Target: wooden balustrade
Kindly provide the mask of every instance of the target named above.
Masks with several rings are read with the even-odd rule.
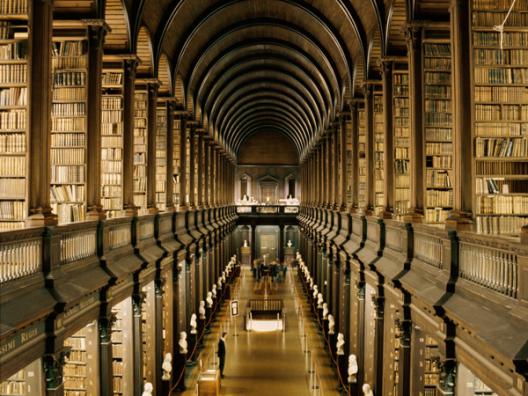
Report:
[[[18,279],[35,273],[41,270],[42,264],[42,229],[31,229],[27,231],[16,231],[16,238],[12,238],[15,232],[11,233],[0,233],[0,283]]]
[[[459,247],[460,260],[459,271],[459,276],[464,279],[500,293],[509,297],[516,298],[518,293],[518,263],[517,254],[511,249],[503,249],[507,246],[486,246],[461,239]]]
[[[143,240],[148,238],[152,238],[154,235],[154,221],[153,217],[149,217],[149,218],[140,221],[138,225],[138,234],[139,240]]]
[[[439,237],[431,235],[419,233],[415,233],[414,238],[414,258],[418,259],[428,264],[440,269],[444,269],[444,257],[443,240]]]
[[[96,255],[97,251],[97,242],[96,227],[86,230],[76,231],[71,233],[66,231],[61,235],[60,244],[60,260],[61,264],[65,264],[80,260]]]

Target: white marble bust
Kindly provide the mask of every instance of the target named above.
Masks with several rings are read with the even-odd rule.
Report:
[[[187,333],[184,331],[183,331],[181,332],[180,333],[180,337],[178,342],[179,348],[179,353],[182,354],[186,354],[189,352],[188,351]]]
[[[197,334],[197,317],[195,313],[194,312],[191,316],[190,321],[190,334]]]
[[[153,388],[153,387],[152,383],[148,382],[146,382],[143,389],[142,396],[152,396]]]
[[[356,383],[357,381],[358,365],[356,355],[352,354],[349,355],[348,364],[348,383]]]
[[[166,353],[162,364],[162,371],[163,369],[162,380],[164,381],[168,381],[171,379],[172,367],[172,354],[170,353]]]
[[[199,306],[199,318],[202,320],[204,320],[206,315],[205,302],[204,300],[201,300]]]
[[[318,293],[317,296],[317,308],[322,310],[324,301],[322,293]]]
[[[212,308],[213,303],[212,292],[208,292],[207,295],[206,299],[207,305],[208,308]]]
[[[217,288],[216,284],[213,284],[211,292],[212,294],[212,296],[215,300],[217,296]]]
[[[328,314],[328,333],[331,335],[335,334],[335,320],[332,314]]]
[[[327,303],[323,303],[322,305],[323,313],[323,319],[327,319],[329,314],[328,305]]]
[[[344,336],[342,333],[338,333],[336,345],[337,353],[337,355],[344,355],[344,349],[345,341]]]
[[[370,385],[368,384],[364,384],[362,387],[363,395],[366,396],[374,396],[374,394],[372,390]]]

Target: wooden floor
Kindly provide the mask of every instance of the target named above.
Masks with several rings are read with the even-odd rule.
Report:
[[[225,377],[222,381],[221,394],[226,396],[231,395],[285,396],[338,395],[334,370],[329,365],[329,358],[325,351],[314,323],[309,316],[308,306],[303,302],[300,287],[294,274],[290,272],[283,283],[273,283],[270,288],[255,282],[249,269],[243,269],[241,277],[236,285],[234,294],[238,297],[241,316],[237,318],[235,331],[235,321],[227,315],[228,304],[225,304],[223,314],[219,315],[210,335],[207,336],[206,345],[200,356],[204,368],[217,367],[215,351],[220,332],[227,331]],[[265,292],[272,298],[279,298],[283,299],[286,316],[286,332],[248,332],[243,329],[243,317],[247,300],[251,298],[262,298]],[[188,371],[186,385],[188,390],[183,393],[184,396],[196,395],[196,382],[200,369],[198,365]],[[313,359],[313,364],[309,364],[309,359]]]

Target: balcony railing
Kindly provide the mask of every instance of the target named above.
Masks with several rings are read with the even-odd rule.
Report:
[[[21,231],[5,233],[0,233],[0,283],[2,283],[27,276],[38,272],[42,266],[42,238],[43,228],[31,229]]]
[[[459,248],[460,252],[460,277],[474,283],[512,298],[517,298],[519,271],[517,254],[511,249],[506,250],[507,246],[502,246],[498,243],[494,246],[484,246],[473,241],[461,239]]]

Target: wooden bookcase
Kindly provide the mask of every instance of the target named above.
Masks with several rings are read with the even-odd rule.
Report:
[[[408,212],[410,208],[410,159],[409,155],[410,141],[410,117],[409,86],[409,76],[406,64],[400,64],[396,63],[393,68],[393,117],[394,167],[394,193],[394,213],[397,218]]]
[[[175,205],[178,205],[180,201],[180,181],[179,176],[181,171],[180,150],[180,144],[181,122],[179,117],[174,117],[173,126],[173,181],[173,201]]]
[[[424,121],[424,125],[425,205],[425,222],[440,224],[445,222],[449,212],[453,207],[453,156],[452,105],[451,46],[448,32],[438,32],[425,30],[423,41]]]
[[[64,366],[64,396],[80,396],[97,395],[99,392],[99,369],[98,364],[99,348],[97,322],[93,321],[79,331],[65,340],[64,346],[71,348],[69,355]]]
[[[143,375],[143,383],[148,382],[155,384],[155,329],[155,291],[154,282],[151,282],[142,288],[142,292],[145,293],[145,299],[141,307],[141,317],[142,325],[141,329],[142,333],[142,341],[143,367],[142,371]]]
[[[358,108],[358,176],[358,205],[360,210],[364,210],[367,204],[366,199],[367,179],[366,146],[367,142],[366,129],[366,114],[364,104],[360,104]]]
[[[108,219],[119,216],[123,208],[123,135],[124,125],[123,118],[124,102],[123,93],[124,73],[122,69],[103,69],[102,84],[103,89],[102,96],[101,145],[101,204],[106,212]]]
[[[112,334],[111,336],[112,348],[113,395],[128,395],[133,393],[133,359],[132,355],[133,345],[132,322],[132,311],[131,298],[129,297],[112,307],[112,312],[115,316],[115,320],[112,327]]]
[[[42,364],[40,359],[38,359],[2,382],[0,384],[0,395],[5,396],[40,396],[44,395],[44,382]]]
[[[52,60],[53,74],[52,78],[53,88],[51,146],[50,152],[51,164],[51,204],[60,224],[85,220],[86,204],[86,150],[87,112],[88,46],[86,38],[67,38],[53,37],[53,55]]]
[[[28,20],[31,12],[30,5],[27,0],[5,0],[0,3],[0,231],[20,228],[24,226],[24,220],[27,214],[28,166],[27,146],[28,132],[28,91],[30,87],[30,78],[28,54],[29,48]]]
[[[162,211],[166,210],[166,188],[167,182],[166,178],[167,166],[167,108],[165,102],[161,102],[156,111],[156,191],[156,204],[158,209]]]
[[[353,184],[352,178],[348,175],[352,175],[353,157],[352,158],[353,153],[352,140],[352,123],[349,119],[346,122],[346,159],[345,157],[346,165],[346,175],[347,173],[346,181],[347,185],[346,186],[346,199],[347,207],[351,208],[353,203],[352,190],[352,182]]]
[[[147,155],[148,133],[148,92],[145,87],[136,87],[135,95],[134,116],[134,166],[133,183],[134,205],[137,206],[140,213],[144,213],[147,209]]]
[[[511,1],[499,0],[491,2],[486,0],[472,0],[472,44],[474,123],[475,212],[477,231],[484,234],[518,235],[523,225],[528,223],[528,3],[524,1],[517,1],[506,23],[502,37],[493,27],[502,23],[511,5]]]
[[[375,188],[374,197],[375,213],[380,214],[384,209],[384,130],[384,124],[383,93],[380,86],[375,88],[379,88],[374,92],[373,99],[374,101],[373,106],[374,150],[374,178]]]

